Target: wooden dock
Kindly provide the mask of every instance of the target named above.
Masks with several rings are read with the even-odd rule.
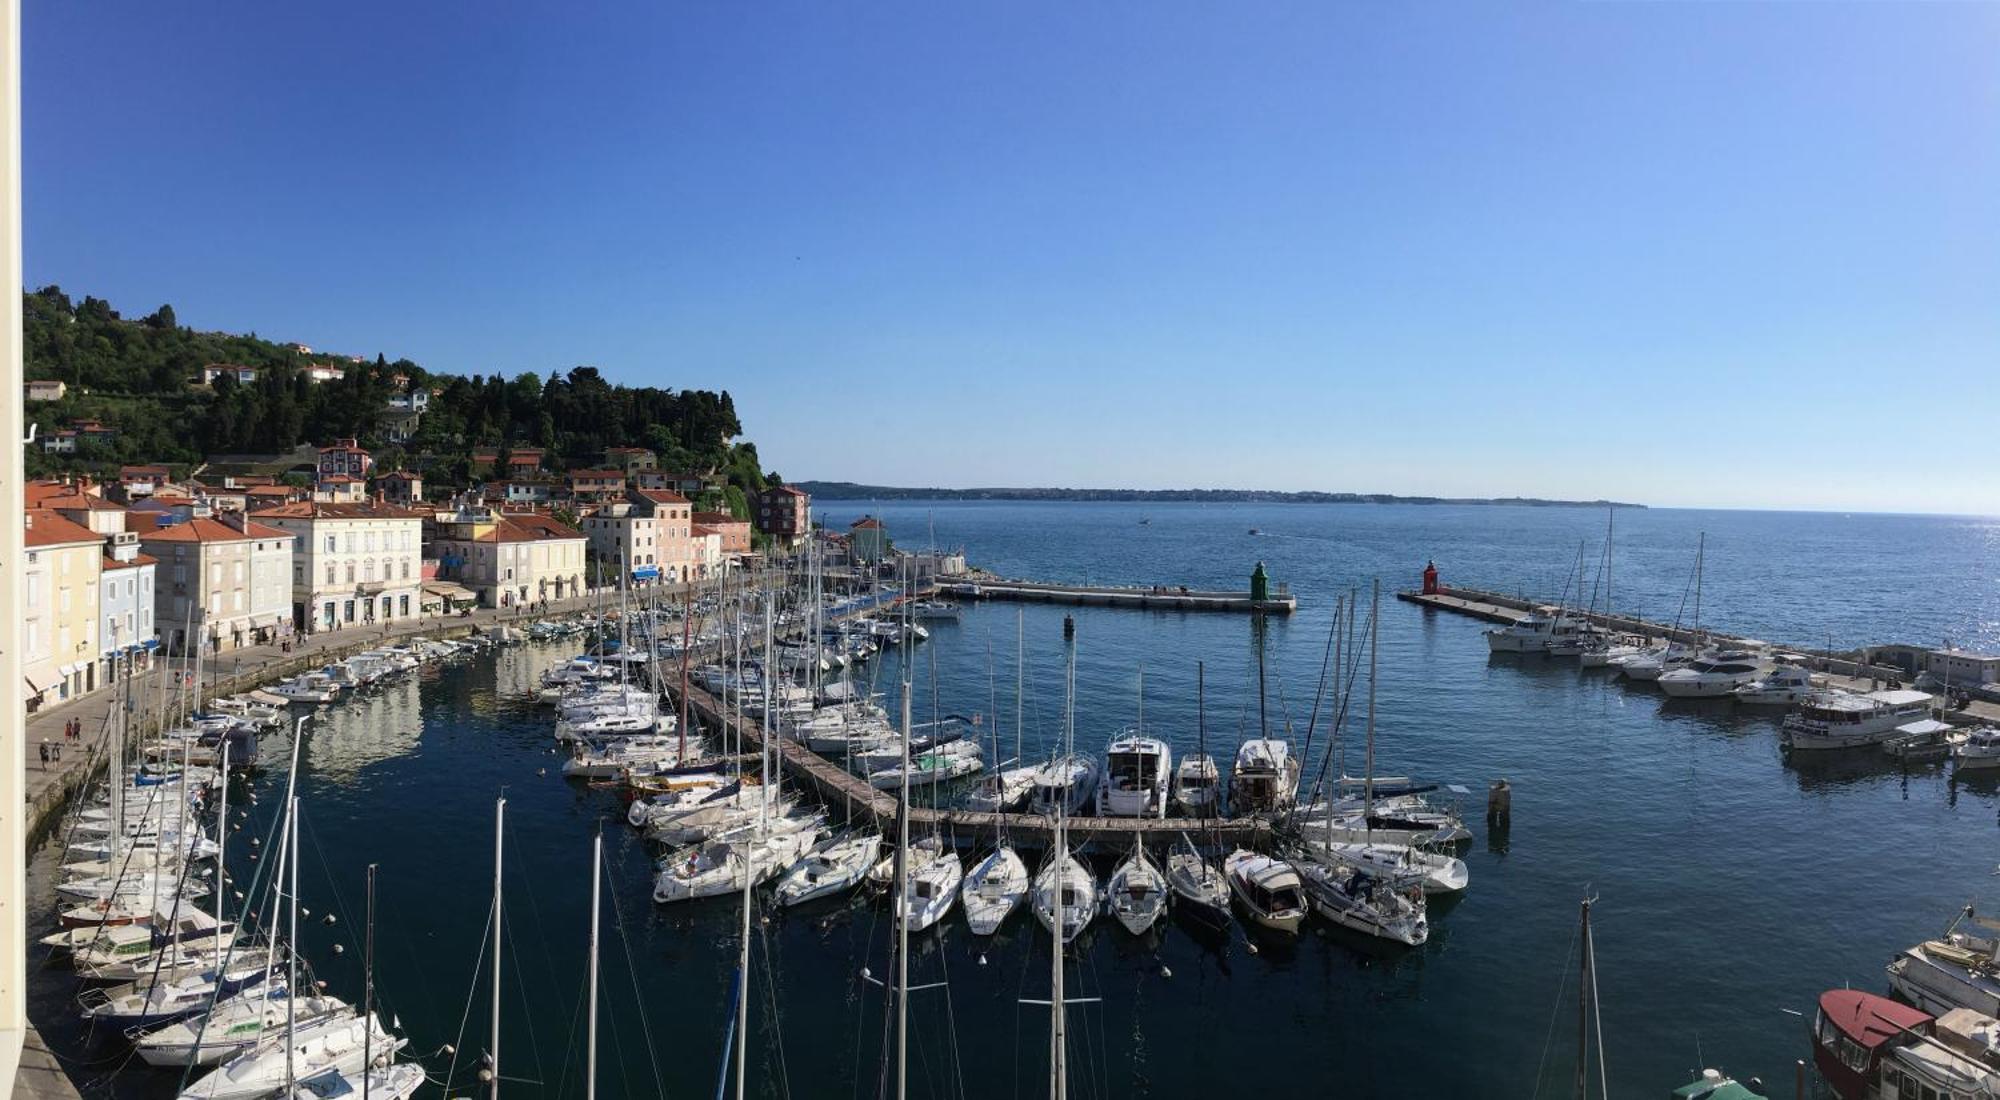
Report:
[[[1128,850],[1136,840],[1158,848],[1168,845],[1181,833],[1199,829],[1219,833],[1223,842],[1249,846],[1268,838],[1270,822],[1255,818],[1232,818],[1207,826],[1193,819],[1104,818],[1081,816],[1069,818],[1066,828],[1076,847],[1096,845],[1106,851]],[[884,830],[894,827],[898,799],[796,741],[780,736],[772,740],[787,776],[810,787],[827,805],[844,807],[854,815],[871,815]],[[964,848],[992,839],[997,829],[1004,827],[1011,843],[1024,848],[1047,847],[1054,830],[1054,818],[1040,814],[984,812],[944,808],[914,807],[909,815],[912,830],[943,832]],[[744,744],[763,746],[765,733],[759,721],[731,717],[719,699],[697,686],[688,686],[688,708],[710,730],[737,734]]]
[[[939,582],[938,593],[962,599],[983,599],[1173,611],[1207,611],[1290,614],[1297,610],[1297,598],[1280,585],[1266,599],[1258,600],[1248,591],[1195,590],[1182,586],[1101,586],[1057,584],[997,579],[984,580]]]

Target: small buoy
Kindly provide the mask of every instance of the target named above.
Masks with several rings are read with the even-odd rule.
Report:
[[[240,901],[244,900],[245,894],[239,890],[233,892],[234,899]]]
[[[310,917],[311,914],[309,908],[301,906],[300,910],[300,914],[306,917]]]
[[[1247,950],[1250,954],[1255,955],[1259,953],[1259,949],[1255,942],[1248,942],[1246,945]]]
[[[319,980],[314,983],[316,987],[323,990],[327,988],[328,984],[327,980]]]
[[[864,966],[860,972],[861,977],[865,979],[870,979],[873,977],[870,969]]]
[[[241,824],[231,826],[231,832],[240,832],[242,828]]]
[[[324,919],[324,924],[330,926],[331,926],[337,923],[337,917],[333,914],[327,914]]]
[[[978,965],[985,966],[989,963],[986,955],[983,953],[979,956]]]
[[[1162,965],[1160,969],[1160,973],[1163,978],[1171,979],[1173,975],[1169,966]]]
[[[456,1053],[455,1045],[450,1044],[444,1044],[439,1052],[448,1055],[452,1055]]]
[[[250,860],[254,862],[259,859],[258,853],[253,852],[250,856]]]
[[[344,954],[344,945],[337,943],[333,945],[333,952],[337,955]]]
[[[253,837],[250,844],[254,847],[261,847],[261,838]]]
[[[546,768],[538,768],[538,776],[546,776]]]
[[[483,1068],[478,1072],[478,1077],[481,1082],[488,1083],[492,1082],[492,1071],[487,1068]]]

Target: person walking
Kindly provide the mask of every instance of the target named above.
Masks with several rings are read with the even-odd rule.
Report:
[[[40,744],[40,753],[42,770],[47,771],[51,756],[51,745],[45,737]]]

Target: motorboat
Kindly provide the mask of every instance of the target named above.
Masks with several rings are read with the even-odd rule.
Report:
[[[964,804],[968,809],[985,812],[1011,812],[1025,804],[1034,790],[1035,777],[1039,770],[1036,765],[988,771],[965,795]]]
[[[1093,795],[1096,787],[1097,763],[1087,755],[1073,752],[1060,755],[1037,769],[1030,801],[1032,812],[1053,815],[1059,808],[1069,813],[1076,813],[1086,800]]]
[[[217,1002],[209,1013],[170,1023],[133,1037],[134,1051],[149,1065],[167,1067],[215,1065],[246,1051],[265,1039],[284,1034],[289,1017],[300,1027],[310,1027],[321,1022],[354,1015],[347,1003],[330,996],[303,997],[294,1005],[288,1003],[288,994],[282,983],[267,983]]]
[[[1697,652],[1679,644],[1668,644],[1647,649],[1610,663],[1627,679],[1642,682],[1654,682],[1667,672],[1685,666],[1697,657]]]
[[[1168,892],[1164,876],[1148,856],[1142,843],[1135,843],[1132,853],[1116,867],[1107,882],[1105,893],[1105,907],[1121,925],[1134,935],[1142,935],[1154,925],[1165,911]]]
[[[964,867],[956,851],[947,847],[942,847],[927,858],[911,862],[906,868],[905,882],[896,899],[897,911],[912,932],[923,932],[938,924],[956,903],[964,874]]]
[[[1172,775],[1170,750],[1164,741],[1128,731],[1113,740],[1107,747],[1096,794],[1096,814],[1102,816],[1164,818],[1167,807],[1169,783]]]
[[[1167,856],[1165,872],[1166,883],[1175,896],[1174,910],[1200,925],[1217,931],[1228,926],[1231,891],[1225,875],[1202,856],[1185,834]]]
[[[1781,726],[1780,746],[1792,751],[1823,751],[1853,748],[1875,744],[1896,736],[1899,727],[1929,717],[1934,697],[1926,693],[1902,688],[1864,693],[1833,691],[1817,694],[1786,716]]]
[[[1739,703],[1757,706],[1790,706],[1804,702],[1822,690],[1807,669],[1794,665],[1779,665],[1767,674],[1735,687],[1732,694]]]
[[[1552,644],[1575,637],[1585,626],[1582,620],[1576,619],[1555,608],[1540,608],[1509,624],[1483,632],[1491,652],[1549,653]]]
[[[1029,876],[1024,862],[1012,847],[1003,844],[978,861],[965,876],[961,888],[961,904],[972,932],[976,935],[991,935],[1004,923],[1026,895],[1029,887]]]
[[[1319,847],[1331,857],[1383,876],[1417,881],[1425,894],[1447,894],[1462,891],[1469,885],[1469,869],[1463,860],[1441,852],[1401,844],[1330,842]]]
[[[1098,905],[1097,889],[1094,875],[1072,854],[1066,851],[1049,856],[1035,877],[1031,894],[1031,906],[1038,920],[1064,945],[1073,942],[1096,916]]]
[[[261,689],[272,695],[294,705],[322,705],[332,702],[339,692],[334,687],[310,682],[304,677],[298,677]]]
[[[961,609],[955,604],[942,601],[913,601],[902,605],[901,610],[907,613],[910,619],[918,621],[958,621]]]
[[[773,891],[781,906],[788,907],[847,892],[860,883],[879,856],[883,841],[878,832],[829,837],[817,844],[779,877]]]
[[[1951,755],[1957,771],[1986,771],[2000,768],[2000,730],[1992,727],[1983,727],[1966,733],[1964,740],[1952,748]]]
[[[349,1073],[359,1071],[370,1054],[386,1065],[407,1041],[386,1031],[373,1016],[365,1021],[357,1015],[344,1015],[308,1026],[285,1029],[230,1059],[180,1093],[180,1100],[254,1100],[282,1089],[290,1074],[300,1081],[328,1072]]]
[[[912,758],[906,768],[901,765],[869,772],[867,782],[877,790],[897,789],[907,782],[911,786],[943,783],[979,773],[986,767],[974,744],[972,751],[946,751],[951,746],[939,746]]]
[[[1193,817],[1205,816],[1218,813],[1220,809],[1220,772],[1213,757],[1205,753],[1194,753],[1181,758],[1174,771],[1170,795],[1172,807],[1182,815]]]
[[[1290,808],[1295,798],[1300,774],[1300,763],[1289,753],[1289,745],[1283,739],[1265,737],[1246,740],[1238,749],[1230,781],[1229,800],[1234,813],[1241,816],[1279,812]]]
[[[1706,698],[1732,696],[1737,688],[1758,679],[1762,672],[1759,657],[1751,651],[1738,649],[1709,652],[1698,656],[1684,666],[1664,671],[1656,682],[1667,696],[1685,698]]]
[[[1988,1016],[1958,1009],[1943,1019],[1896,1001],[1852,988],[1822,992],[1812,1030],[1813,1062],[1821,1080],[1836,1100],[1925,1100],[1929,1098],[1979,1100],[2000,1095],[2000,1062],[1992,1058],[1992,1029],[2000,1024]]]
[[[1238,849],[1225,858],[1223,871],[1233,895],[1256,925],[1276,931],[1295,934],[1306,916],[1306,902],[1300,877],[1290,863],[1270,856],[1244,849]]]
[[[1905,950],[1887,965],[1888,985],[1898,997],[1934,1015],[1965,1007],[1990,1016],[2000,1016],[2000,920],[1976,915],[1969,906],[1954,919],[1941,938],[1926,941]]]
[[[220,996],[224,998],[265,979],[271,967],[270,958],[244,955],[229,965],[198,970],[165,968],[123,985],[85,990],[77,999],[85,1020],[122,1028],[151,1025],[169,1021],[206,1008]]]
[[[1315,913],[1349,930],[1411,946],[1420,945],[1428,940],[1428,923],[1423,891],[1415,883],[1374,873],[1360,865],[1341,860],[1308,858],[1292,864]]]

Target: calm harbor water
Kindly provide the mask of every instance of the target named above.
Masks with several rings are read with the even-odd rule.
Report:
[[[1199,941],[1177,925],[1139,941],[1102,919],[1080,944],[1070,992],[1102,999],[1072,1010],[1076,1095],[1178,1097],[1241,1089],[1251,1071],[1288,1090],[1505,1097],[1564,1096],[1575,1052],[1571,953],[1579,898],[1598,896],[1594,922],[1609,1072],[1616,1095],[1655,1094],[1706,1064],[1764,1077],[1788,1096],[1792,1061],[1806,1054],[1800,1012],[1830,985],[1883,989],[1882,964],[1968,903],[2000,903],[2000,791],[1864,758],[1792,766],[1778,754],[1774,720],[1706,702],[1680,703],[1561,662],[1488,656],[1477,623],[1384,600],[1377,769],[1482,787],[1502,775],[1516,786],[1514,823],[1504,836],[1474,823],[1469,893],[1435,909],[1430,944],[1392,952],[1318,926],[1295,942]],[[650,900],[650,860],[611,796],[557,778],[546,713],[525,701],[537,673],[568,650],[522,646],[330,710],[304,751],[306,952],[336,993],[359,995],[363,868],[379,863],[378,984],[417,1053],[484,1046],[493,796],[508,794],[504,1071],[511,1095],[580,1096],[590,837],[602,821],[610,855],[601,1050],[606,1095],[712,1093],[717,1080],[735,960],[737,909],[727,902],[658,908]],[[975,565],[1032,578],[1241,587],[1257,559],[1301,596],[1301,613],[1268,627],[1272,720],[1306,723],[1334,595],[1380,574],[1387,589],[1410,584],[1430,556],[1450,581],[1554,595],[1581,539],[1601,539],[1603,513],[1568,509],[938,503],[880,508],[900,545],[965,545]],[[1947,518],[1648,511],[1619,513],[1618,607],[1670,619],[1686,581],[1697,531],[1709,533],[1703,617],[1719,627],[1797,643],[1952,640],[2000,646],[1999,521]],[[754,1091],[768,1096],[853,1097],[877,1094],[884,1037],[880,991],[861,972],[885,973],[891,925],[882,907],[859,902],[778,915],[758,925],[750,1036]],[[1044,1093],[1047,1010],[1048,938],[1022,914],[995,940],[974,939],[957,915],[917,942],[912,981],[946,985],[914,994],[912,1094],[1011,1097]],[[1247,617],[1077,610],[1079,742],[1094,749],[1134,716],[1143,665],[1147,724],[1186,752],[1196,740],[1195,662],[1207,663],[1207,738],[1223,759],[1257,722],[1252,627]],[[1011,740],[1017,613],[1027,643],[1024,741],[1032,753],[1060,731],[1063,608],[986,605],[909,651],[930,708],[995,715]],[[33,1008],[47,1035],[123,1097],[171,1095],[173,1078],[120,1064],[122,1045],[89,1038],[68,1022],[69,977],[54,971],[38,983]],[[259,796],[237,838],[264,834],[281,794],[275,768],[236,791]],[[873,506],[833,501],[824,514],[837,527]],[[894,656],[868,670],[885,690],[897,682]],[[461,1054],[456,1093],[470,1090],[470,1055]],[[256,869],[238,843],[236,875]]]

